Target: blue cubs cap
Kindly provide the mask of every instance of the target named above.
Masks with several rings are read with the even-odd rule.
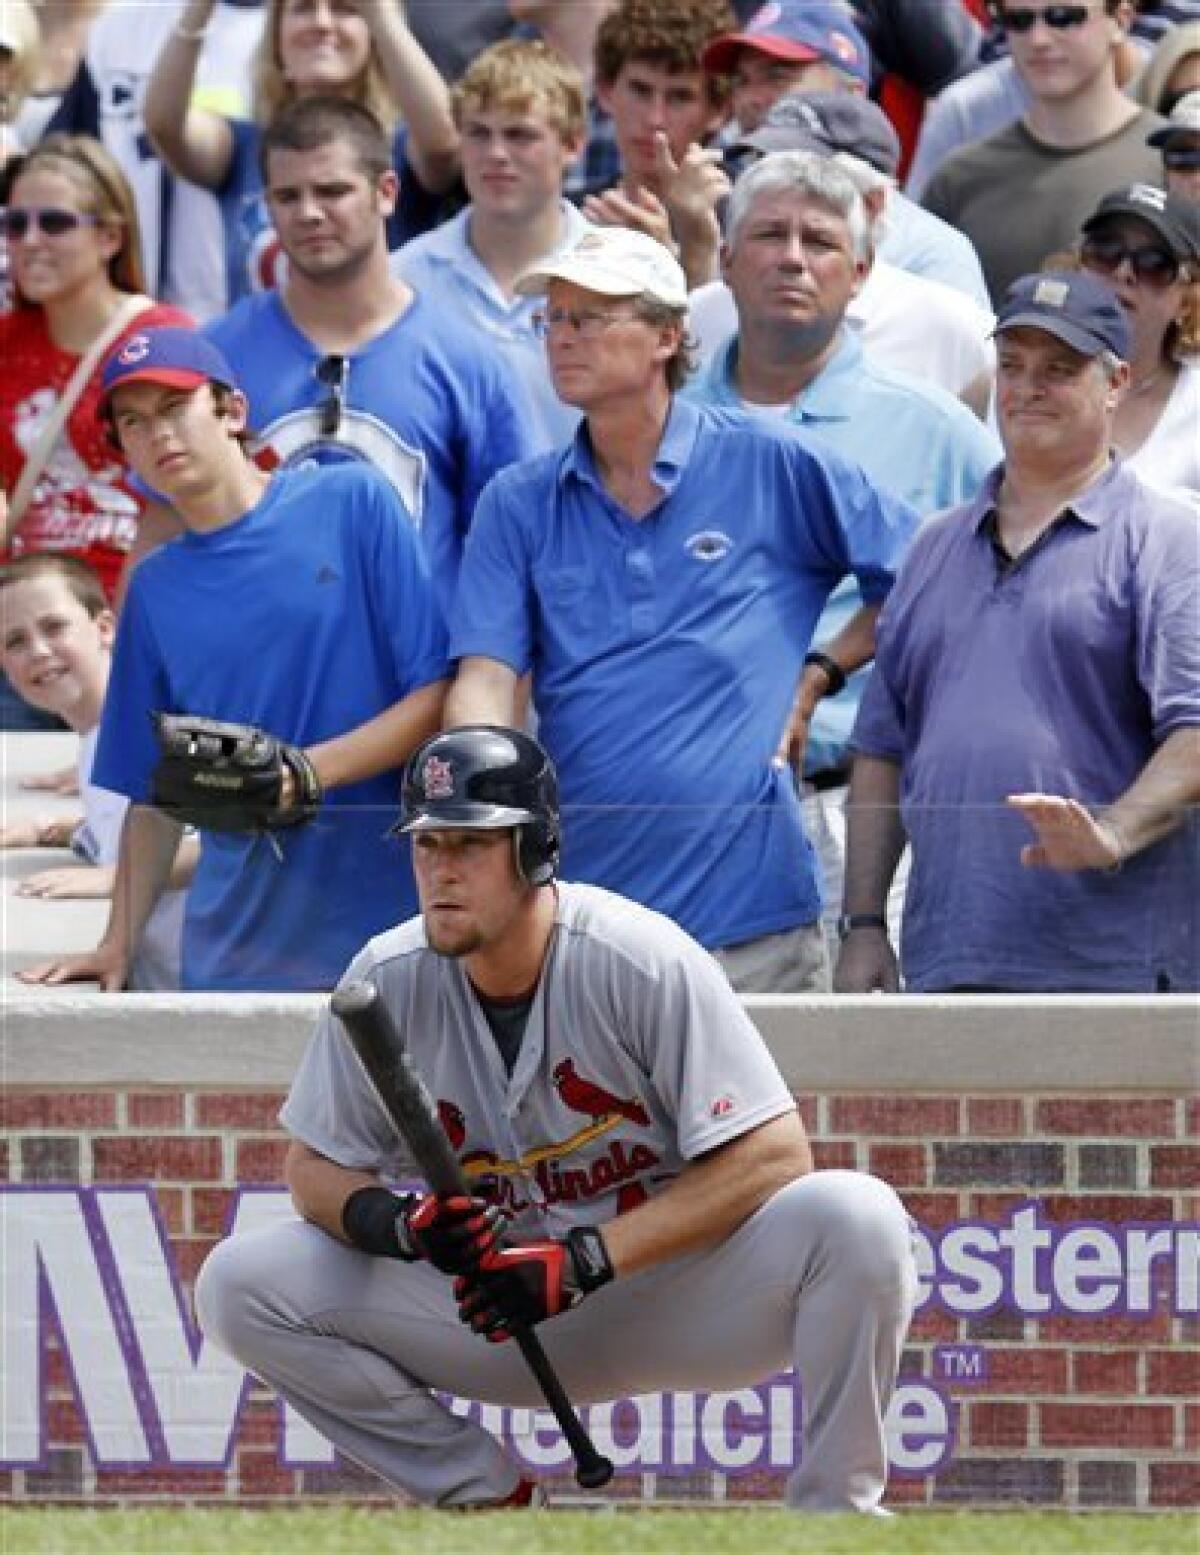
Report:
[[[871,60],[867,43],[847,7],[823,0],[768,0],[751,17],[743,30],[714,38],[704,50],[701,61],[704,70],[717,74],[732,74],[739,50],[750,49],[777,59],[800,62],[822,60],[861,83],[865,89],[869,84]]]
[[[183,389],[193,389],[213,381],[231,390],[238,388],[233,371],[220,351],[204,336],[190,327],[164,326],[136,331],[125,338],[106,358],[102,371],[99,409],[103,409],[114,389],[126,383],[147,382]]]
[[[1013,282],[998,313],[994,335],[1015,327],[1037,328],[1052,334],[1083,355],[1094,356],[1106,350],[1127,361],[1132,347],[1128,319],[1110,286],[1088,272],[1061,272],[1032,273]]]

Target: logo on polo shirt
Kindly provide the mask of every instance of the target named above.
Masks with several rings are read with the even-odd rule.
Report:
[[[688,537],[684,543],[684,548],[693,559],[705,563],[715,562],[725,557],[733,548],[734,542],[728,534],[717,530],[705,530]]]

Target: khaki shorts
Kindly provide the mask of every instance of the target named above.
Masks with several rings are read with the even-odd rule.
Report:
[[[829,992],[831,988],[830,964],[825,936],[820,921],[719,949],[713,952],[735,991],[742,993],[774,993]]]

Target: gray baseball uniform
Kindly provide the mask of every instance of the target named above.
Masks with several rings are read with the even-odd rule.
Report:
[[[791,1110],[795,1104],[764,1044],[713,959],[666,918],[597,888],[559,883],[555,929],[515,1065],[509,1074],[461,963],[429,951],[419,918],[369,942],[346,976],[375,980],[437,1104],[442,1124],[476,1189],[506,1209],[518,1234],[561,1235],[573,1225],[600,1223],[661,1191],[690,1161]],[[806,1421],[802,1461],[789,1484],[789,1503],[809,1509],[870,1511],[880,1501],[887,1474],[882,1423],[916,1290],[907,1218],[893,1191],[878,1180],[851,1172],[819,1172],[798,1179],[773,1196],[724,1243],[608,1285],[537,1330],[573,1401],[581,1403],[672,1388],[724,1389],[744,1386],[791,1365],[799,1371]],[[267,1382],[345,1453],[423,1501],[452,1506],[504,1498],[519,1476],[497,1443],[479,1425],[451,1414],[430,1390],[524,1408],[542,1401],[514,1345],[488,1345],[460,1323],[449,1280],[429,1266],[368,1256],[301,1221],[228,1240],[206,1262],[196,1291],[204,1332]],[[327,1012],[317,1028],[280,1117],[292,1135],[343,1166],[405,1175],[404,1148],[336,1021]]]

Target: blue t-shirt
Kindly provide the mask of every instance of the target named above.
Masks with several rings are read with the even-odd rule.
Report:
[[[878,364],[865,353],[852,331],[845,329],[837,352],[790,406],[787,417],[844,457],[855,461],[878,487],[910,504],[922,518],[972,498],[1002,453],[997,437],[959,400],[935,384]],[[811,774],[848,765],[846,746],[868,674],[866,668],[853,675],[842,692],[819,703],[809,727],[804,769]],[[698,403],[735,407],[740,404],[735,378],[737,337],[721,348],[703,373],[683,392]],[[831,641],[863,603],[852,577],[840,584],[824,609],[813,638],[819,646]]]
[[[334,436],[323,436],[321,408],[331,389],[317,377],[323,354],[294,324],[279,293],[269,292],[247,298],[204,330],[226,357],[250,405],[250,426],[279,462],[291,466],[352,461],[370,463],[388,477],[419,529],[439,600],[447,608],[456,582],[463,541],[480,492],[494,473],[531,452],[533,436],[520,382],[498,355],[481,351],[473,335],[418,294],[399,319],[346,359],[343,408]]]
[[[975,502],[936,519],[918,535],[878,625],[876,662],[852,737],[855,750],[901,766],[901,809],[913,852],[900,947],[906,986],[919,992],[982,985],[1029,992],[1185,990],[1200,986],[1200,818],[1195,811],[1172,835],[1129,859],[1115,875],[1093,870],[1064,873],[1021,866],[1020,851],[1035,835],[1025,820],[1004,803],[1011,793],[1042,792],[1104,807],[1123,793],[1172,731],[1200,723],[1200,529],[1191,510],[1144,487],[1116,461],[1038,542],[1006,569],[1000,567],[989,530],[1001,471],[991,476]]]
[[[815,921],[821,894],[792,774],[771,765],[816,622],[830,590],[852,570],[867,601],[882,600],[917,521],[912,509],[872,489],[859,469],[787,425],[767,426],[740,413],[703,409],[675,400],[654,467],[654,480],[667,493],[655,511],[635,522],[607,493],[595,469],[585,426],[567,448],[500,474],[484,492],[468,542],[452,626],[452,655],[484,655],[533,674],[540,733],[557,764],[564,806],[563,876],[607,886],[668,914],[710,949]]]
[[[262,127],[254,121],[232,118],[227,120],[233,136],[230,166],[216,193],[224,225],[228,297],[230,305],[249,294],[278,286],[287,265],[266,205],[259,162]],[[393,164],[399,176],[400,190],[396,209],[386,223],[388,247],[393,249],[434,227],[447,207],[447,198],[425,190],[406,159],[407,131],[404,127],[397,129],[393,139]]]
[[[365,468],[277,474],[257,506],[233,523],[210,533],[188,533],[151,554],[134,572],[120,621],[93,776],[95,783],[146,803],[157,756],[151,713],[164,710],[255,724],[296,745],[311,745],[349,731],[446,672],[444,631],[415,536],[387,483]],[[183,986],[191,989],[304,990],[332,987],[363,941],[416,910],[408,852],[386,837],[399,800],[397,771],[331,791],[315,821],[276,834],[282,859],[265,839],[203,832],[199,866],[189,894],[183,945]]]

